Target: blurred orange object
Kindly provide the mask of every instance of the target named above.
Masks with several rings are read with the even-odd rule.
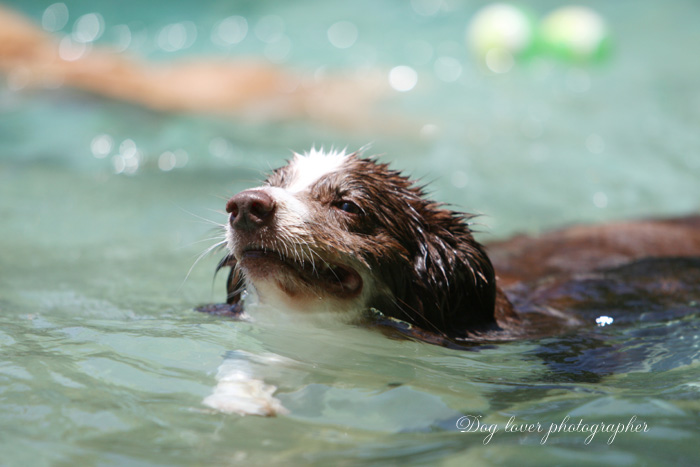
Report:
[[[346,78],[306,78],[296,73],[272,65],[247,61],[204,60],[196,59],[167,64],[151,64],[111,51],[107,48],[91,47],[81,54],[62,54],[57,39],[18,14],[0,6],[0,71],[8,75],[8,81],[16,87],[66,85],[108,97],[128,101],[161,111],[181,111],[227,113],[263,119],[307,117],[345,126],[356,126],[365,119],[374,102],[387,89],[381,77]]]

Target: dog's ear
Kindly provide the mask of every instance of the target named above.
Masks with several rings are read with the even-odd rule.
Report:
[[[494,269],[484,249],[473,237],[467,223],[467,216],[444,209],[425,211],[430,229],[415,229],[411,236],[404,239],[404,244],[409,245],[407,258],[410,263],[396,264],[397,268],[392,272],[390,286],[404,316],[408,315],[412,323],[428,331],[442,333],[449,336],[458,337],[493,328],[496,324],[494,315],[497,290]],[[397,314],[398,319],[407,319]]]
[[[231,305],[235,305],[240,303],[241,299],[241,295],[244,290],[244,283],[241,271],[237,267],[232,267],[229,274],[227,281],[227,304]]]
[[[478,331],[487,329],[495,326],[495,306],[497,291],[495,273],[491,262],[483,247],[470,237],[449,253],[447,262],[452,265],[451,277],[454,279],[442,289],[445,309],[449,311],[445,315],[445,320],[454,335],[464,334],[465,330]]]
[[[228,276],[226,285],[227,289],[227,298],[226,303],[230,305],[236,305],[240,303],[241,299],[241,295],[245,288],[245,286],[240,269],[236,267],[236,259],[231,255],[227,255],[217,264],[216,272],[224,268],[229,267],[230,271]]]
[[[492,265],[482,247],[467,232],[456,232],[458,240],[451,245],[443,239],[429,238],[430,251],[423,251],[418,255],[421,260],[414,261],[414,284],[412,288],[415,294],[416,303],[415,307],[422,312],[422,318],[426,320],[430,331],[430,325],[451,336],[459,336],[492,327],[495,323],[494,314],[496,290],[495,277]]]

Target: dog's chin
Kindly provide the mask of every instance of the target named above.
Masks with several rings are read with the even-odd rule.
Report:
[[[363,287],[362,277],[356,270],[349,266],[317,259],[313,262],[309,260],[297,261],[276,251],[257,249],[247,249],[240,255],[239,264],[248,279],[254,286],[262,303],[269,298],[282,299],[285,304],[293,308],[307,308],[310,302],[326,301],[333,303],[346,305],[356,301],[360,297]]]

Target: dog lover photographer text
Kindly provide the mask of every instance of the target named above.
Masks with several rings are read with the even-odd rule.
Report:
[[[592,423],[587,422],[583,419],[573,420],[567,415],[558,423],[553,422],[545,423],[536,422],[532,423],[521,423],[513,416],[503,425],[496,423],[487,423],[483,421],[481,415],[466,415],[458,419],[456,426],[462,433],[475,433],[484,435],[483,444],[489,444],[495,435],[500,432],[513,434],[542,433],[540,444],[546,444],[550,437],[559,433],[578,433],[585,434],[584,444],[589,445],[598,433],[605,433],[607,437],[607,444],[611,446],[619,433],[633,433],[648,432],[649,428],[646,422],[640,421],[633,415],[627,422],[607,423],[602,422]]]

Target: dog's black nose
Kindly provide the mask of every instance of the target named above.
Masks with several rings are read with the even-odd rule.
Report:
[[[236,229],[247,230],[254,230],[268,223],[272,218],[276,206],[273,198],[263,191],[255,190],[246,190],[232,197],[227,203],[226,210],[230,215],[229,221],[232,227]]]

